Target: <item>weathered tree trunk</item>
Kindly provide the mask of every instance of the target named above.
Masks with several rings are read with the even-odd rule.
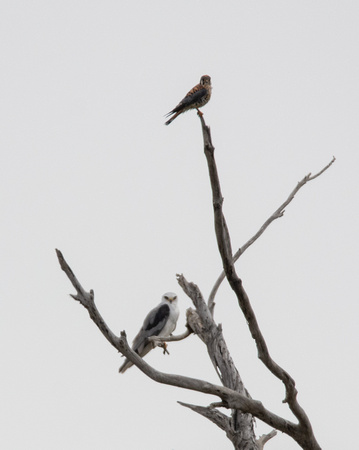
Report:
[[[216,324],[206,303],[198,290],[195,292],[179,280],[180,285],[190,297],[196,307],[196,311],[189,309],[187,312],[187,321],[188,325],[200,338],[206,345],[209,356],[216,371],[223,385],[249,398],[251,398],[245,388],[238,371],[234,364],[227,347],[222,331],[222,327]],[[195,407],[192,405],[191,409],[206,417],[216,424],[225,431],[227,436],[233,444],[236,450],[258,450],[253,427],[254,420],[252,415],[248,413],[244,413],[237,409],[232,409],[230,416],[219,414],[215,414],[211,408]]]

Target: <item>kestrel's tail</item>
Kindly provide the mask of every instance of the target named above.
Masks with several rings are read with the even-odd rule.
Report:
[[[169,120],[165,122],[165,125],[169,125],[179,114],[181,114],[182,111],[179,111],[175,113]],[[173,111],[172,111],[166,115],[167,117],[175,112]]]

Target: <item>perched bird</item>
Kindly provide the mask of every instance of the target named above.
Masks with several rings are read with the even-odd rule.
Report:
[[[166,114],[166,117],[172,116],[164,125],[169,125],[176,117],[182,113],[191,109],[196,109],[200,112],[198,109],[199,108],[207,104],[210,99],[212,90],[211,81],[211,77],[207,75],[203,75],[200,80],[200,83],[193,87],[173,110]]]
[[[152,336],[168,337],[175,330],[177,321],[179,316],[178,302],[177,295],[172,292],[167,292],[162,297],[160,304],[150,311],[145,319],[141,329],[133,341],[132,349],[142,357],[143,357],[154,347],[152,342],[148,342],[148,338]],[[133,365],[133,363],[127,359],[120,368],[118,372],[123,373]]]

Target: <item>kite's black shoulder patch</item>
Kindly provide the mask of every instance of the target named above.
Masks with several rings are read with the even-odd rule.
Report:
[[[169,304],[163,303],[158,309],[153,319],[147,325],[146,330],[149,330],[155,328],[159,323],[164,322],[166,321],[170,313],[170,309],[168,305]]]

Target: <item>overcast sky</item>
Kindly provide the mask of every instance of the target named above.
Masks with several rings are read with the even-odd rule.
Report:
[[[191,304],[176,282],[175,273],[182,273],[207,296],[222,268],[214,236],[210,191],[199,120],[192,110],[165,127],[163,118],[206,73],[212,77],[213,96],[203,111],[211,130],[225,202],[224,209],[235,250],[249,239],[307,173],[320,171],[334,156],[338,159],[326,173],[304,187],[285,212],[243,256],[237,266],[272,355],[296,379],[300,402],[309,416],[322,449],[354,448],[356,444],[358,385],[358,227],[358,153],[359,5],[357,1],[306,0],[199,1],[6,1],[0,7],[0,190],[1,307],[0,322],[2,370],[0,393],[1,448],[8,450],[43,450],[231,449],[232,445],[217,426],[179,405],[176,400],[208,406],[215,398],[153,383],[135,367],[122,376],[117,373],[122,360],[93,324],[84,308],[69,297],[74,291],[56,259],[55,248],[59,248],[86,289],[94,289],[97,306],[115,334],[125,329],[131,342],[146,315],[166,291],[178,292],[181,312],[176,332],[184,331],[185,311]],[[228,345],[249,393],[272,411],[294,420],[283,401],[284,387],[262,366],[242,315],[225,282],[218,293],[215,319],[222,324]],[[159,348],[145,358],[157,369],[219,382],[202,343],[195,337],[169,345],[170,356],[163,356]],[[266,445],[267,450],[296,450],[298,445],[281,433]],[[257,435],[272,430],[257,420]]]

